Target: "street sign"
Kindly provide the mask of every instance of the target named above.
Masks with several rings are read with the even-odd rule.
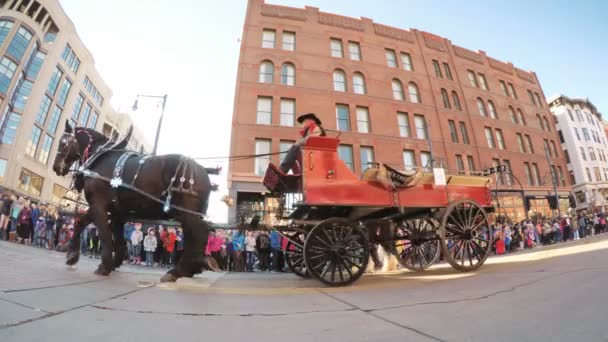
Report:
[[[484,169],[483,172],[486,174],[490,174],[506,172],[507,170],[507,166],[505,165],[500,165],[496,166]]]

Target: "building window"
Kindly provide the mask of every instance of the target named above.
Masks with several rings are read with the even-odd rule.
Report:
[[[404,101],[404,94],[402,85],[400,81],[396,79],[393,79],[391,85],[392,83],[393,98],[396,100]]]
[[[498,119],[498,115],[497,114],[496,109],[492,101],[488,101],[488,108],[490,116],[493,119]]]
[[[511,96],[512,97],[516,99],[518,98],[518,97],[516,93],[512,83],[509,82],[508,85],[508,89]]]
[[[536,163],[532,163],[532,172],[534,177],[535,183],[535,185],[539,186],[542,184],[538,167]]]
[[[286,126],[293,127],[295,124],[295,99],[286,99],[282,98],[280,106],[280,126]]]
[[[373,167],[374,163],[374,152],[373,147],[363,146],[360,147],[361,170],[362,172],[371,167]]]
[[[296,37],[295,32],[283,31],[282,36],[282,49],[285,50],[290,51],[294,51],[295,49]]]
[[[408,53],[401,52],[401,60],[403,69],[408,71],[412,71],[414,70],[410,54]]]
[[[588,147],[589,157],[591,161],[595,161],[596,159],[595,152],[593,147]]]
[[[6,95],[13,76],[17,67],[17,65],[9,59],[4,56],[0,61],[0,94]]]
[[[270,161],[271,144],[271,140],[267,139],[255,139],[255,154],[258,155],[255,159],[254,172],[256,176],[263,176],[265,173],[267,168]]]
[[[62,58],[66,63],[71,70],[76,74],[79,68],[80,64],[80,60],[77,58],[75,53],[69,44],[65,46],[65,48],[62,55]]]
[[[88,103],[87,103],[82,113],[80,121],[80,126],[82,127],[86,127],[92,108],[92,106]]]
[[[39,127],[35,126],[34,126],[31,132],[30,138],[28,141],[25,151],[26,154],[31,157],[34,157],[36,152],[42,131]]]
[[[471,85],[472,86],[476,88],[480,87],[479,86],[475,74],[472,70],[467,70],[467,74]]]
[[[452,143],[459,143],[458,138],[458,136],[455,123],[453,120],[448,120],[448,124],[450,132],[451,139]]]
[[[528,152],[532,154],[536,153],[534,151],[534,149],[531,140],[530,136],[529,135],[525,135],[527,146]]]
[[[568,164],[571,163],[568,150],[564,150],[563,153],[564,151],[564,157],[566,161]]]
[[[345,92],[347,90],[346,81],[346,77],[344,71],[338,69],[334,71],[333,76],[334,90],[337,91]]]
[[[499,185],[504,185],[503,173],[496,173],[496,184]],[[493,157],[492,162],[492,166],[496,168],[500,166],[500,160],[498,159],[494,159]]]
[[[411,135],[410,125],[409,121],[409,117],[407,113],[399,112],[397,114],[398,121],[399,133],[401,137],[408,137],[408,139]]]
[[[361,59],[361,53],[360,46],[358,42],[349,41],[348,45],[349,47],[349,55],[351,60],[356,61],[360,61]]]
[[[585,141],[590,141],[590,138],[587,128],[582,128],[584,139],[585,137]]]
[[[508,107],[510,119],[512,123],[517,124],[518,122],[515,112],[513,108],[513,107],[510,106]]]
[[[491,128],[487,127],[484,128],[488,146],[490,148],[494,148],[496,147],[493,134]]]
[[[534,92],[535,98],[538,104],[538,106],[542,108],[543,107],[542,102],[538,93],[535,92],[535,94]]]
[[[586,173],[588,181],[588,182],[592,182],[592,178],[591,176],[590,169],[588,168],[584,168],[586,169]]]
[[[478,75],[479,83],[480,84],[482,89],[484,90],[488,90],[489,89],[486,78],[484,74],[479,73]]]
[[[487,113],[484,102],[483,101],[481,98],[477,98],[477,104],[480,115],[484,117],[487,116]]]
[[[415,155],[414,151],[410,150],[405,150],[403,151],[403,155],[404,165],[406,170],[412,170],[416,168],[416,164]]]
[[[417,138],[426,140],[428,138],[427,134],[427,130],[426,123],[424,116],[420,115],[414,115],[416,130]]]
[[[350,126],[349,109],[347,105],[337,105],[336,108],[337,128],[341,131],[350,131]]]
[[[53,141],[53,137],[47,134],[45,134],[45,138],[42,144],[38,155],[38,159],[41,163],[46,164],[48,160]]]
[[[531,168],[530,170],[530,165],[528,162],[524,162],[524,169],[528,185],[532,186],[534,185],[534,181],[532,177]]]
[[[438,61],[436,60],[432,60],[432,62],[434,69],[435,75],[440,78],[444,78],[443,77],[440,65]]]
[[[544,125],[545,126],[547,131],[551,132],[551,129],[548,121],[546,117],[543,117]]]
[[[3,44],[6,38],[12,29],[13,23],[13,22],[5,20],[0,20],[0,46]]]
[[[578,141],[581,141],[581,138],[577,128],[575,127],[574,126],[574,131]]]
[[[503,130],[497,129],[495,131],[499,149],[504,150],[506,149],[506,146],[504,141],[504,137],[502,131]]]
[[[259,82],[262,83],[273,83],[274,70],[274,66],[272,62],[268,61],[264,61],[260,64],[259,75]]]
[[[40,106],[36,119],[36,123],[41,124],[39,125],[44,126],[50,107],[52,100],[52,99],[45,95],[42,100]]]
[[[507,89],[506,84],[503,80],[499,80],[499,82],[501,89],[503,93],[503,95],[508,96],[509,96],[508,90]]]
[[[12,56],[17,62],[20,62],[27,49],[32,38],[32,34],[28,30],[23,27],[20,27],[17,32],[14,36],[11,42],[6,51],[8,55]]]
[[[48,85],[47,92],[50,96],[54,96],[59,84],[61,78],[63,74],[63,72],[58,68],[57,67],[52,75]]]
[[[289,63],[285,63],[282,65],[281,72],[281,84],[283,85],[294,86],[295,84],[295,68],[293,64]]]
[[[369,114],[368,108],[362,107],[357,107],[356,109],[357,121],[357,126],[358,132],[363,133],[369,133],[370,131]]]
[[[446,78],[449,80],[453,80],[453,79],[450,68],[449,64],[444,62],[443,64],[445,75],[446,73]]]
[[[23,191],[35,196],[40,196],[42,188],[44,179],[40,176],[24,168],[20,172],[18,188]]]
[[[442,88],[441,90],[441,94],[443,102],[444,108],[448,108],[447,109],[451,108],[451,107],[448,94],[446,89]]]
[[[462,110],[461,104],[457,93],[456,91],[452,91],[452,98],[454,105],[454,107],[458,110]]]
[[[59,106],[55,105],[51,114],[48,127],[48,132],[54,135],[57,129],[60,118],[62,113],[62,109]],[[82,126],[83,128],[87,125],[83,124]]]
[[[353,89],[355,94],[362,94],[362,95],[366,94],[366,88],[364,76],[360,73],[356,71],[353,75]]]
[[[393,68],[397,67],[396,55],[394,50],[390,49],[385,49],[385,53],[387,64],[388,67],[392,67]]]
[[[551,152],[549,148],[548,142],[547,139],[544,139],[544,147],[545,153],[547,156],[551,156],[552,153]]]
[[[57,103],[62,107],[64,106],[72,84],[66,77],[63,82],[57,98]]]
[[[457,170],[459,174],[463,174],[465,173],[464,162],[462,156],[457,154],[455,157],[457,166]]]
[[[408,85],[408,88],[410,100],[413,103],[420,103],[421,101],[419,94],[418,88],[416,84],[414,82],[410,82]]]
[[[513,181],[511,171],[511,165],[509,160],[503,160],[503,164],[505,165],[506,169],[509,172],[501,174],[503,175],[507,185],[512,185]]]
[[[522,153],[526,153],[526,148],[524,144],[523,138],[521,134],[522,133],[516,133],[517,140],[519,147],[520,152]]]
[[[460,130],[463,144],[470,144],[468,134],[465,123],[463,122],[459,122]]]
[[[295,142],[293,141],[287,141],[281,140],[280,142],[280,146],[279,150],[282,156],[281,158],[289,151]]]
[[[430,171],[430,169],[432,166],[431,160],[431,156],[430,152],[421,152],[420,157],[421,155],[421,164],[424,171]]]
[[[541,118],[539,114],[536,114],[537,121],[538,125],[541,130],[545,130],[545,128]]]
[[[585,161],[587,161],[586,155],[585,151],[583,147],[580,147],[580,151],[582,159]]]
[[[21,120],[21,115],[15,112],[10,112],[5,127],[2,128],[2,131],[0,131],[1,139],[1,143],[9,145],[13,143]]]
[[[474,158],[471,156],[467,156],[467,160],[468,166],[470,172],[475,170]]]
[[[527,90],[528,95],[530,100],[532,104],[536,105],[536,103],[532,93],[530,90]]]
[[[568,114],[572,122],[573,120],[574,122],[574,118],[571,110],[569,109],[567,109]]]
[[[559,158],[559,157],[556,146],[555,142],[552,139],[551,141],[551,145],[555,158]]]
[[[73,111],[71,118],[75,121],[78,120],[79,115],[84,101],[84,97],[81,95],[79,95],[74,106]]]
[[[602,180],[600,171],[599,167],[594,167],[594,170],[596,181],[601,182]]]
[[[354,171],[353,155],[352,146],[350,145],[339,145],[338,147],[338,151],[339,159],[343,161],[348,168],[352,171]]]
[[[525,126],[526,124],[526,123],[523,113],[520,109],[517,109],[517,112],[519,123]]]
[[[99,117],[99,114],[96,112],[94,112],[89,121],[87,127],[92,129],[96,129],[96,125]]]
[[[330,44],[331,56],[333,57],[342,58],[343,56],[343,52],[342,41],[341,39],[331,38],[330,40]]]
[[[263,29],[263,36],[262,47],[265,48],[275,48],[275,45],[276,31],[271,29]]]
[[[18,86],[17,90],[14,95],[14,102],[13,100],[14,109],[22,111],[24,109],[33,87],[33,82],[24,79],[23,78]]]
[[[257,102],[257,110],[256,123],[262,125],[271,125],[272,109],[272,97],[258,97]]]

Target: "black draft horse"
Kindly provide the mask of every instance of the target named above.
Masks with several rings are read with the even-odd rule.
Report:
[[[86,168],[100,177],[90,177],[80,172],[75,175],[76,190],[83,191],[90,208],[86,213],[77,217],[73,237],[69,245],[66,264],[71,265],[78,263],[81,231],[92,222],[98,227],[100,237],[104,245],[101,263],[95,273],[99,275],[109,275],[111,271],[119,267],[125,258],[127,249],[124,237],[124,223],[130,219],[168,220],[174,219],[182,223],[184,234],[184,252],[177,265],[162,277],[160,281],[174,281],[181,277],[189,277],[202,272],[203,267],[217,270],[215,263],[204,255],[208,237],[209,226],[200,215],[191,214],[193,212],[205,214],[210,193],[213,189],[207,170],[192,160],[179,155],[150,156],[146,159],[140,154],[127,159],[122,170],[122,181],[156,198],[163,199],[171,194],[171,205],[178,206],[191,212],[178,210],[172,207],[165,212],[164,205],[125,187],[113,187],[107,180],[113,178],[117,162],[125,152],[125,140],[116,147],[101,154]],[[108,138],[92,129],[77,127],[73,128],[66,120],[65,131],[60,141],[53,166],[55,173],[60,176],[65,176],[71,171],[70,167],[75,163],[85,164],[95,151],[106,145]],[[189,179],[185,182],[177,177],[180,168],[188,170]],[[175,191],[185,186],[189,191]]]

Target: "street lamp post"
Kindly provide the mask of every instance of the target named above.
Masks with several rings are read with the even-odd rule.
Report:
[[[132,108],[134,110],[132,111],[137,111],[138,107],[138,101],[140,97],[142,97],[162,99],[162,108],[161,115],[159,119],[156,133],[154,145],[152,155],[156,155],[158,146],[159,137],[165,111],[165,107],[167,98],[168,95],[166,94],[162,96],[154,95],[142,95],[138,94],[134,104]]]

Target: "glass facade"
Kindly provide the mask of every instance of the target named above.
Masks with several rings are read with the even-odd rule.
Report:
[[[14,58],[16,61],[20,62],[23,57],[32,38],[32,34],[28,30],[23,27],[20,27],[17,32],[14,36],[10,44],[7,49],[7,54]]]
[[[17,67],[17,65],[13,61],[6,57],[3,57],[0,61],[0,93],[7,94],[8,88],[11,82]]]

